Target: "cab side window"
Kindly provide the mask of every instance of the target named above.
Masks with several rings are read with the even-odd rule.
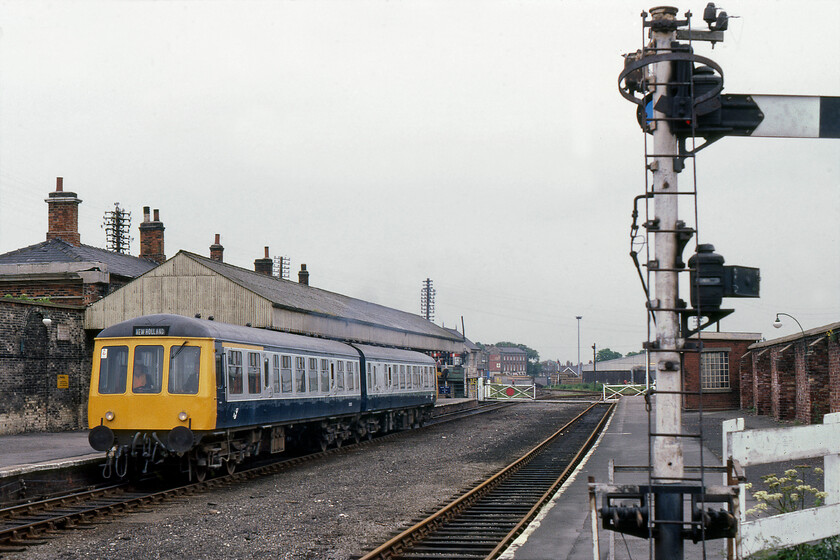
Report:
[[[170,346],[168,390],[169,394],[197,394],[199,383],[200,359],[201,350],[199,347],[187,346]]]

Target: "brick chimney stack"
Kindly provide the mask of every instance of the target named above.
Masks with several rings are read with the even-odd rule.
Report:
[[[265,257],[261,259],[256,259],[254,262],[254,268],[256,272],[260,273],[265,275],[272,276],[273,270],[273,260],[269,256],[269,248],[267,245],[265,248]]]
[[[301,264],[301,268],[299,272],[299,284],[309,285],[309,272],[307,271],[306,264]]]
[[[63,177],[56,177],[56,191],[48,194],[49,198],[44,200],[48,205],[48,231],[45,237],[48,241],[55,238],[59,238],[74,246],[81,246],[80,235],[78,231],[78,206],[82,201],[78,199],[75,192],[63,192]]]
[[[220,234],[216,233],[215,236],[215,243],[209,247],[210,251],[210,258],[219,262],[223,262],[223,255],[224,247],[220,243]]]
[[[166,260],[164,252],[164,225],[159,219],[159,209],[154,209],[154,221],[150,221],[149,209],[147,205],[144,209],[143,220],[139,227],[140,231],[140,257],[160,264]]]

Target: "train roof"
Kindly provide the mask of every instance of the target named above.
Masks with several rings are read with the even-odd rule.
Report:
[[[97,339],[106,338],[134,337],[138,329],[151,329],[146,331],[146,335],[157,336],[209,338],[223,341],[262,345],[293,349],[323,352],[334,354],[351,356],[357,358],[358,354],[352,347],[337,341],[298,335],[265,329],[242,326],[172,314],[154,314],[139,317],[118,323],[105,329],[99,333]]]
[[[408,350],[357,344],[352,345],[359,349],[364,355],[367,360],[384,361],[393,361],[424,362],[434,366],[435,360],[428,355]]]

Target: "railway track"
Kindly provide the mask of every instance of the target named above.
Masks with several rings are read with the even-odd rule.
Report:
[[[359,560],[437,560],[444,558],[451,560],[491,559],[497,557],[521,531],[572,472],[591,446],[615,405],[593,404],[543,442],[489,479],[426,518],[359,558]]]
[[[90,490],[73,490],[61,496],[7,507],[0,509],[0,557],[5,553],[22,551],[29,546],[40,544],[60,535],[61,531],[80,529],[107,522],[115,516],[124,515],[176,498],[207,491],[220,487],[274,474],[296,465],[322,457],[348,452],[363,445],[377,445],[398,437],[406,432],[395,432],[373,439],[284,460],[252,465],[249,469],[207,479],[201,482],[162,488],[159,481],[148,480],[133,484],[127,482]],[[448,413],[432,419],[427,425],[442,423],[511,406],[511,403],[494,403],[489,405]]]

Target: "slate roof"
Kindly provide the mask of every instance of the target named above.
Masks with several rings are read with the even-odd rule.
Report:
[[[74,246],[59,238],[55,238],[50,240],[2,254],[0,254],[0,265],[64,263],[83,262],[102,263],[106,267],[106,272],[120,276],[135,278],[156,267],[157,263],[137,257],[86,245]]]
[[[422,334],[444,339],[461,341],[461,337],[457,336],[427,320],[421,316],[291,281],[277,278],[215,260],[182,250],[179,253],[200,263],[218,274],[272,302],[275,307],[384,327],[396,330]]]

